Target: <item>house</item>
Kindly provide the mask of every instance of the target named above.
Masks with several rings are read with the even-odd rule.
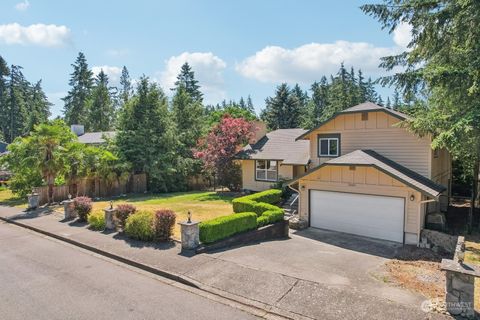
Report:
[[[307,131],[302,129],[281,129],[267,133],[265,124],[260,122],[256,123],[257,128],[256,135],[244,149],[237,155],[242,167],[242,188],[251,191],[262,191],[271,188],[272,185],[280,181],[288,181],[303,174],[307,171],[310,157],[309,150],[309,142],[304,140],[295,140]]]
[[[451,157],[446,150],[431,150],[431,136],[418,137],[399,124],[409,116],[399,112],[366,102],[338,113],[311,130],[303,132],[295,138],[295,142],[307,142],[309,153],[308,171],[290,180],[287,184],[299,193],[299,217],[312,227],[332,230],[409,244],[417,244],[420,239],[420,232],[424,228],[426,213],[438,211],[446,206],[450,192],[451,170]],[[243,161],[242,166],[244,177],[252,174],[252,169]],[[277,144],[278,148],[290,155],[290,144]],[[244,188],[251,187],[251,178],[247,177]]]
[[[7,151],[8,144],[4,142],[0,141],[0,157],[3,153],[4,155]]]
[[[106,143],[106,139],[110,139],[114,138],[115,134],[115,131],[95,132],[85,132],[84,125],[71,125],[71,129],[78,137],[79,142],[90,145],[101,145],[105,143]]]

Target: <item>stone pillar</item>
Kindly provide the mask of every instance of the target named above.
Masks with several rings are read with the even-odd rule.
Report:
[[[452,260],[442,259],[441,269],[446,272],[446,308],[449,313],[455,316],[460,315],[469,318],[475,318],[474,301],[474,278],[480,276],[480,271],[477,267]]]
[[[67,219],[71,219],[77,217],[77,215],[74,208],[74,200],[70,199],[63,201],[64,209],[64,219],[69,220]]]
[[[109,208],[104,209],[105,215],[105,229],[110,230],[114,230],[116,229],[115,220],[115,215],[117,210],[114,208],[111,207]]]
[[[39,206],[39,194],[35,192],[31,192],[33,193],[27,195],[28,199],[28,210],[33,210],[38,208]]]
[[[180,222],[179,224],[181,227],[181,239],[182,249],[191,250],[192,250],[198,247],[199,243],[199,222],[190,222],[186,221],[188,222]]]

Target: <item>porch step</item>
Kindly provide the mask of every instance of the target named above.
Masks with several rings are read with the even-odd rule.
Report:
[[[298,193],[293,193],[289,198],[283,205],[282,208],[284,209],[286,218],[287,217],[291,217],[297,214],[298,214]]]

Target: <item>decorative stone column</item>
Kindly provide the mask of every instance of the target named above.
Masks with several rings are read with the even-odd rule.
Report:
[[[114,207],[113,209],[113,204],[111,200],[110,205],[110,207],[105,209],[104,208],[105,216],[105,229],[110,230],[114,230],[116,229],[115,220],[115,215],[117,210]]]
[[[75,212],[74,205],[74,201],[75,200],[71,199],[71,195],[69,195],[68,200],[64,200],[63,202],[64,208],[64,219],[68,220],[77,217],[76,210]]]
[[[27,195],[28,199],[28,206],[27,210],[33,210],[38,208],[39,206],[39,194],[32,190],[32,193]]]
[[[188,212],[188,220],[185,222],[180,222],[179,224],[181,228],[181,239],[182,249],[192,250],[198,247],[199,243],[199,222],[191,221],[191,212]]]

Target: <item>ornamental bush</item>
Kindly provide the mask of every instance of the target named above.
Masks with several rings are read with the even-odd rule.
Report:
[[[118,226],[123,229],[125,228],[125,223],[128,217],[136,212],[136,208],[134,205],[128,204],[118,204],[116,208],[116,216],[115,216],[117,220]]]
[[[145,241],[149,241],[153,240],[155,236],[154,223],[154,214],[150,212],[146,211],[141,211],[131,215],[126,219],[125,226],[125,233],[131,238]]]
[[[91,198],[84,196],[80,196],[82,197],[78,197],[74,198],[74,209],[78,215],[79,221],[87,221],[87,218],[90,213],[92,209],[92,202]]]
[[[282,191],[277,189],[271,189],[260,192],[235,199],[232,202],[234,212],[244,212],[251,211],[255,212],[260,215],[262,212],[258,213],[258,212],[262,210],[261,208],[256,208],[255,205],[256,203],[275,204],[281,202]]]
[[[257,227],[257,214],[253,212],[244,212],[220,217],[206,221],[200,223],[199,227],[200,229],[200,241],[204,243],[211,243],[228,237],[238,233],[254,229]]]
[[[155,234],[157,239],[161,241],[167,241],[172,237],[176,219],[176,215],[173,210],[166,209],[162,209],[155,212]]]
[[[87,219],[91,229],[101,231],[105,229],[106,222],[105,221],[105,216],[104,212],[98,211],[92,212],[94,213],[89,214]]]

